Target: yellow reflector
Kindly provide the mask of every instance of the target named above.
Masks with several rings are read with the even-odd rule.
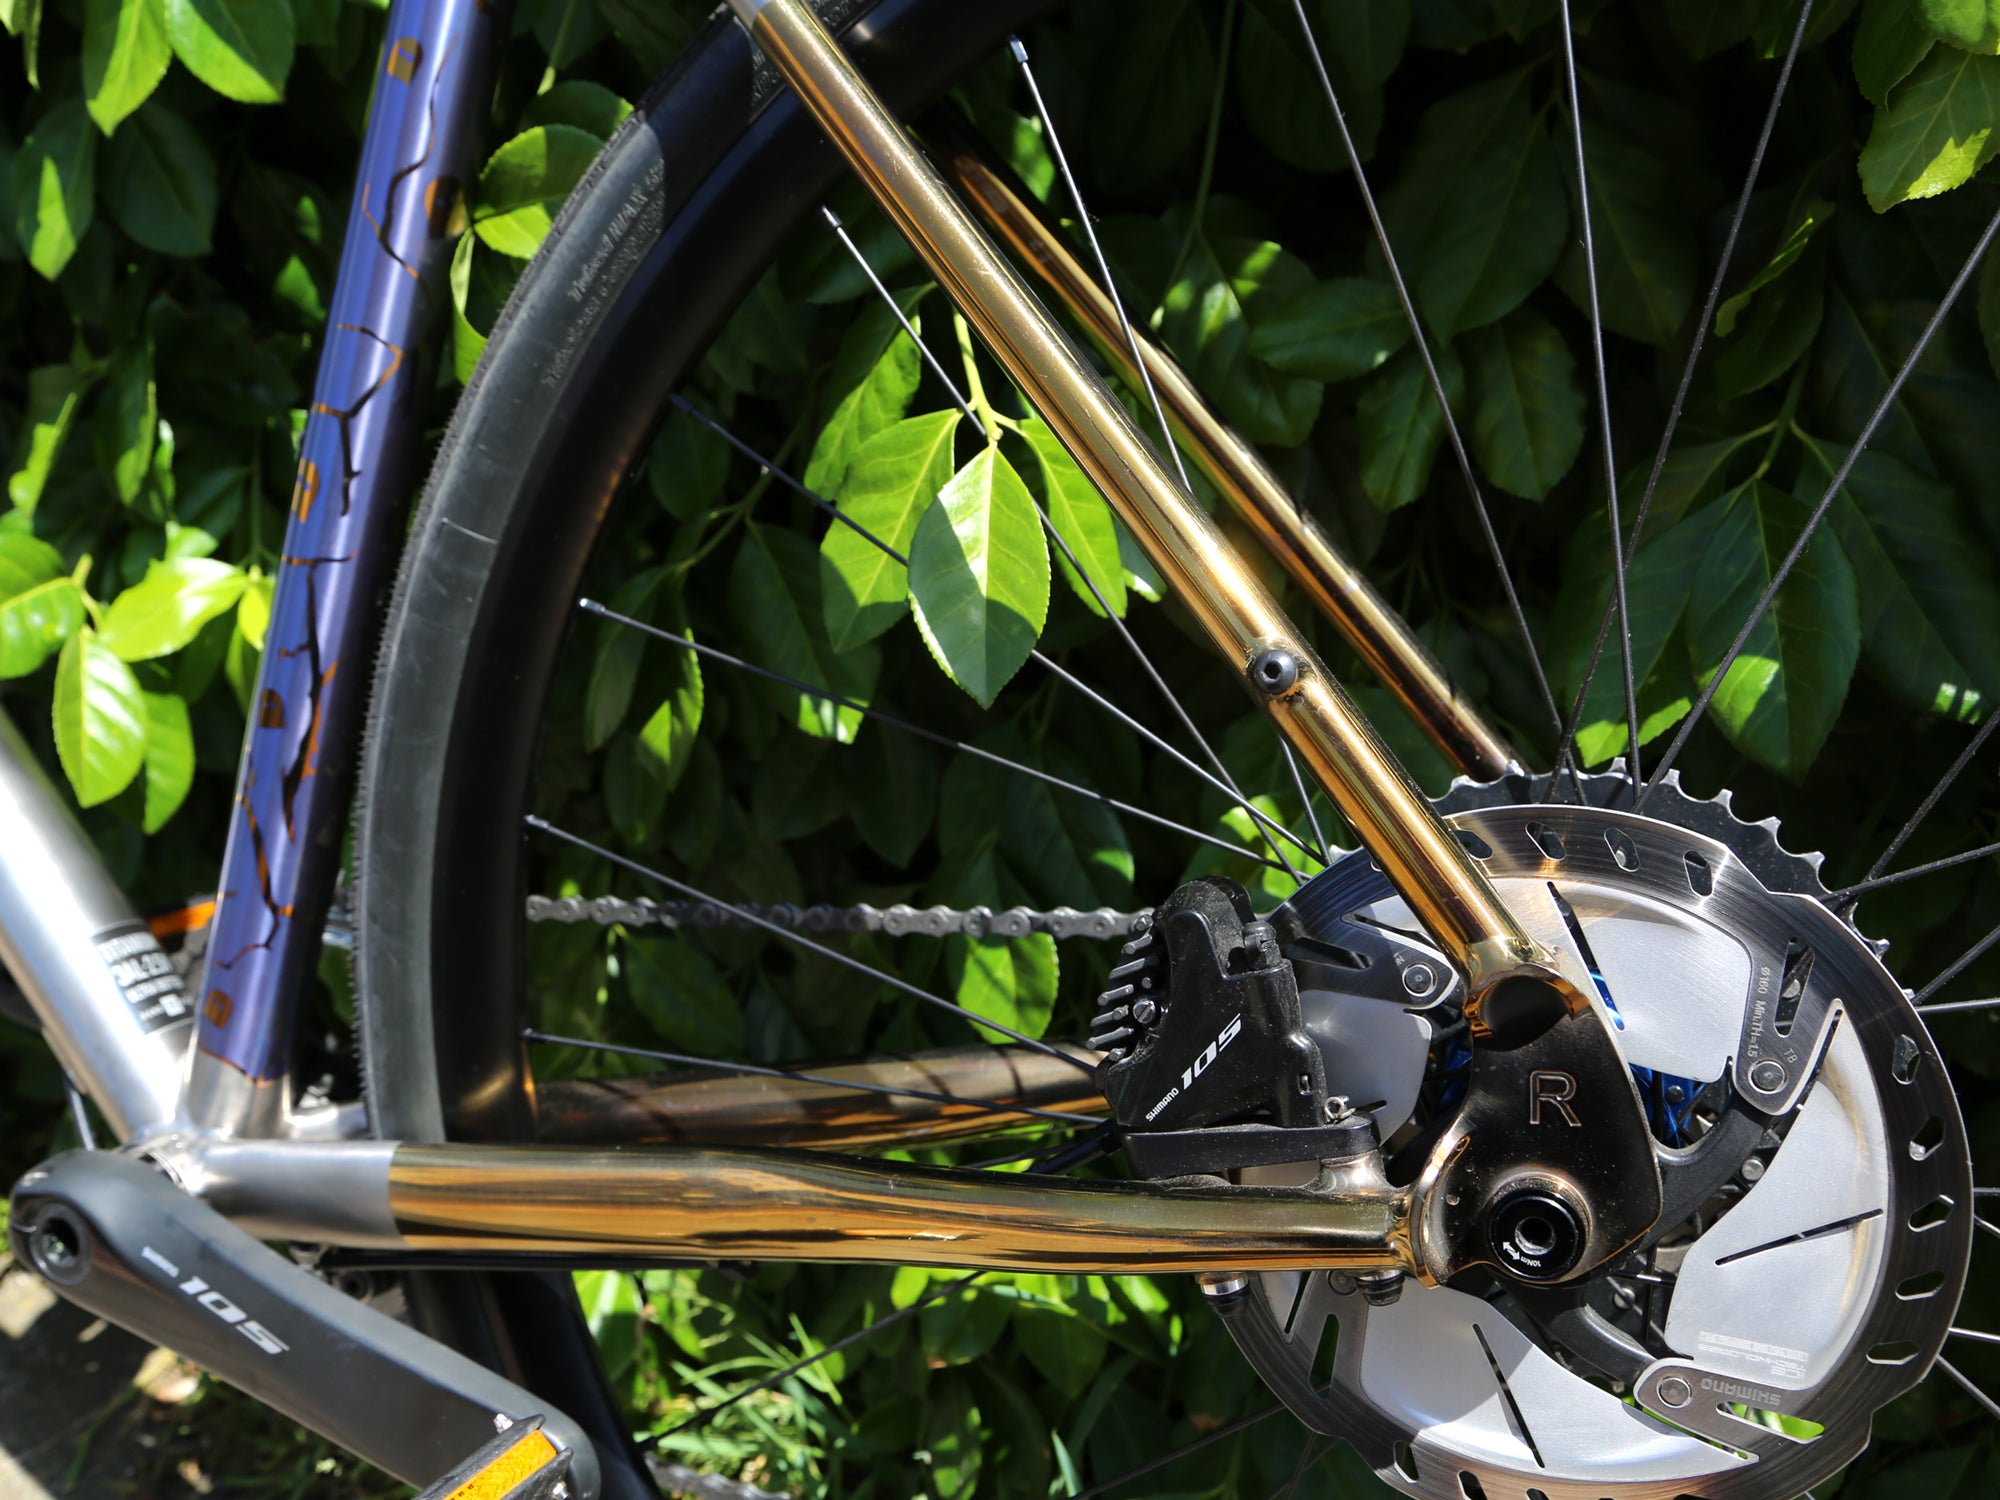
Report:
[[[529,1432],[480,1471],[446,1496],[444,1500],[504,1500],[519,1485],[536,1474],[558,1456],[559,1450],[542,1430],[538,1429]]]

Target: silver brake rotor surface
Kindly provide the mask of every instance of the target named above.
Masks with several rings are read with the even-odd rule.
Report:
[[[1775,1119],[1724,1193],[1704,1197],[1642,1262],[1622,1261],[1599,1292],[1645,1300],[1643,1329],[1624,1380],[1521,1309],[1529,1293],[1488,1272],[1439,1288],[1408,1282],[1395,1302],[1375,1306],[1337,1274],[1264,1273],[1229,1327],[1269,1383],[1311,1427],[1349,1440],[1392,1486],[1433,1500],[1595,1500],[1688,1495],[1788,1500],[1842,1467],[1866,1446],[1872,1413],[1923,1377],[1942,1344],[1965,1279],[1972,1231],[1970,1153],[1944,1063],[1878,950],[1826,905],[1816,857],[1787,854],[1772,823],[1743,824],[1724,800],[1692,800],[1670,778],[1635,816],[1622,776],[1583,777],[1583,802],[1557,796],[1547,777],[1455,786],[1438,804],[1533,936],[1573,952],[1600,979],[1601,1005],[1630,1066],[1738,1093]],[[1302,1001],[1322,1038],[1369,1038],[1373,1051],[1328,1055],[1329,1087],[1374,1110],[1385,1139],[1410,1117],[1438,1001],[1311,993],[1302,978]],[[1286,904],[1310,935],[1351,933],[1357,923],[1416,935],[1416,924],[1365,852],[1342,859]],[[1401,1020],[1342,1021],[1358,1007]],[[1766,1063],[1753,1091],[1750,1058]]]

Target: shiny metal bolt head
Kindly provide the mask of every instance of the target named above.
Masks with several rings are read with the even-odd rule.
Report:
[[[1677,1409],[1685,1407],[1692,1399],[1692,1389],[1688,1381],[1678,1376],[1669,1376],[1659,1382],[1656,1390],[1658,1398],[1662,1404],[1670,1408]]]
[[[1777,1091],[1785,1087],[1789,1076],[1784,1066],[1774,1059],[1767,1059],[1754,1065],[1749,1074],[1750,1083],[1760,1091],[1768,1093]]]
[[[1430,964],[1420,961],[1405,964],[1401,973],[1401,981],[1404,989],[1412,998],[1423,999],[1434,993],[1437,988],[1438,980],[1436,972]]]
[[[1740,1174],[1744,1181],[1751,1183],[1759,1181],[1766,1171],[1766,1164],[1761,1158],[1753,1156],[1745,1160],[1740,1170]]]
[[[1249,1284],[1248,1276],[1240,1272],[1203,1272],[1198,1277],[1198,1281],[1205,1296],[1214,1299],[1228,1299],[1237,1297],[1245,1292]]]
[[[1149,999],[1139,999],[1131,1007],[1132,1019],[1142,1025],[1150,1025],[1157,1019],[1159,1012],[1157,1003]]]
[[[1250,663],[1250,676],[1254,687],[1268,695],[1275,697],[1289,690],[1298,680],[1299,669],[1297,659],[1288,651],[1273,647],[1259,652]]]

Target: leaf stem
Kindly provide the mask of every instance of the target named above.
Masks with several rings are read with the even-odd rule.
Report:
[[[953,323],[967,384],[968,400],[977,414],[984,430],[988,447],[997,447],[1002,426],[1009,425],[995,409],[987,393],[978,365],[972,333],[963,315],[954,310]]]
[[[1221,24],[1222,32],[1215,86],[1212,97],[1194,203],[1173,262],[1160,294],[1160,300],[1147,321],[1156,331],[1163,315],[1166,297],[1179,278],[1192,251],[1194,241],[1204,225],[1206,207],[1211,191],[1234,32],[1237,0],[1226,0]]]
[[[1769,425],[1772,436],[1763,456],[1752,476],[1752,481],[1761,480],[1772,466],[1786,438],[1796,432],[1795,415],[1802,396],[1807,364],[1802,358],[1796,369],[1778,414]]]

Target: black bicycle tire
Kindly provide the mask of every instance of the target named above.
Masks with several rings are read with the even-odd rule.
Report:
[[[602,151],[515,288],[447,428],[407,542],[382,631],[362,759],[356,815],[356,988],[359,1042],[371,1129],[385,1140],[526,1137],[521,1030],[522,821],[548,682],[601,521],[671,391],[774,255],[786,230],[842,176],[840,161],[733,20],[718,16],[657,83]],[[425,1274],[407,1282],[419,1323],[563,1406],[600,1444],[606,1496],[652,1494],[563,1276]],[[1053,0],[821,0],[820,10],[894,108],[916,109]],[[508,942],[465,941],[465,934],[509,934]]]

